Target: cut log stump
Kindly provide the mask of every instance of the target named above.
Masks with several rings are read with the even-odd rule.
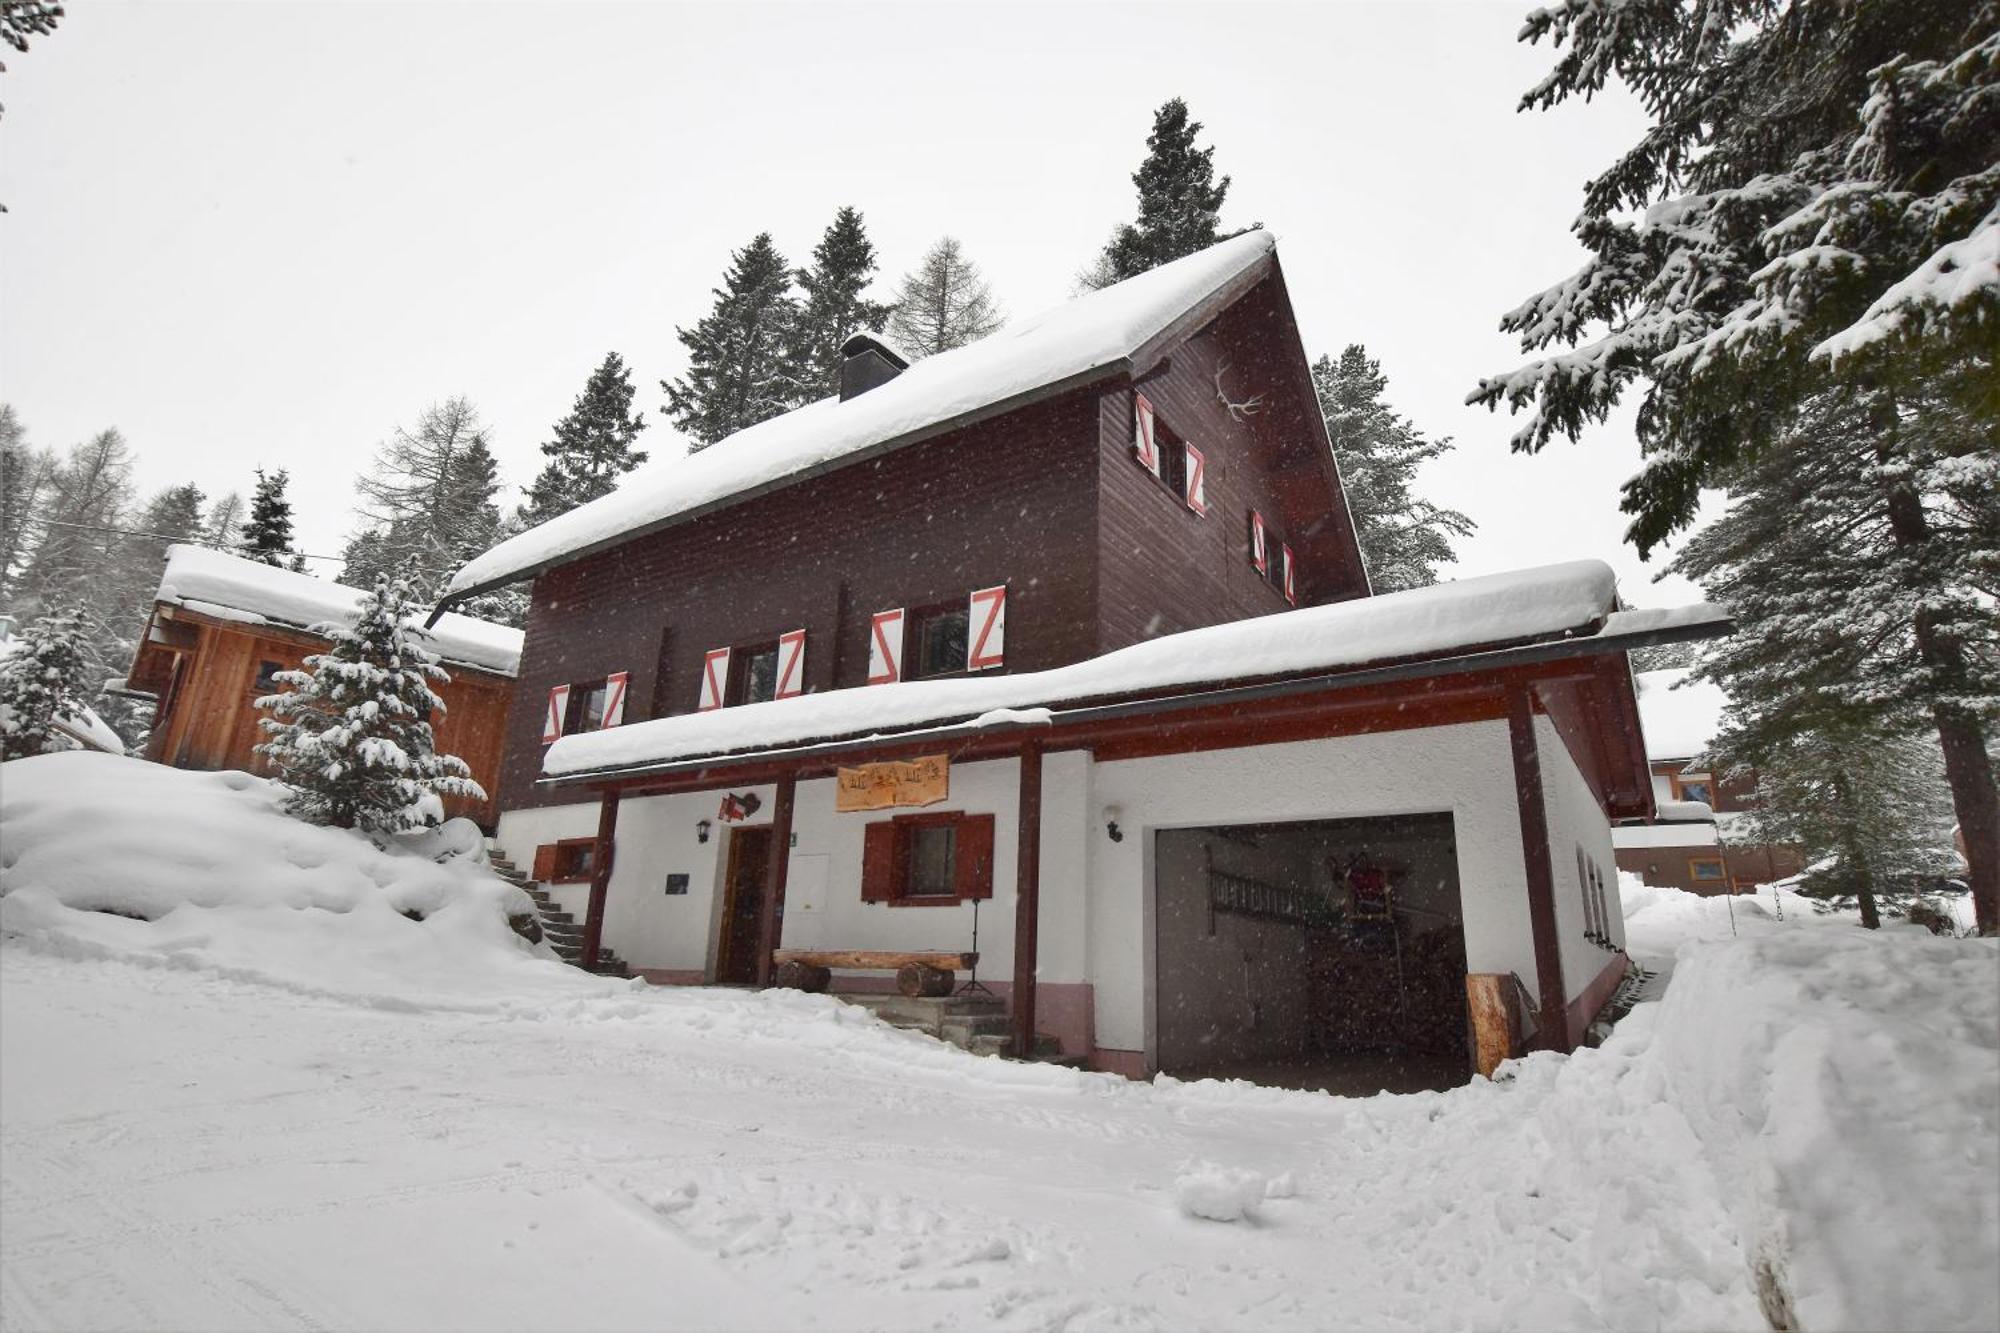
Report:
[[[775,984],[780,987],[816,993],[825,992],[829,987],[832,973],[829,968],[798,961],[786,961],[778,965],[774,979]]]
[[[939,997],[951,995],[955,973],[920,963],[907,963],[897,970],[897,985],[902,994],[909,997]]]

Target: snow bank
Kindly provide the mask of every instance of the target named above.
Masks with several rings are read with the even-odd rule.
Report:
[[[1226,680],[1278,676],[1594,630],[1615,604],[1615,578],[1607,564],[1588,560],[1475,578],[1408,591],[1276,614],[1169,635],[1079,663],[1038,673],[928,681],[838,690],[708,712],[673,716],[562,738],[545,755],[543,772],[554,776],[957,722],[997,713],[1042,723],[1046,706]]]
[[[1809,1329],[1990,1329],[2000,1324],[2000,1285],[1994,1281],[2000,1240],[2000,948],[1994,941],[1944,940],[1910,929],[1770,930],[1684,955],[1658,1014],[1652,1054],[1729,1200],[1767,1312],[1791,1315],[1785,1326]]]
[[[376,844],[360,834],[308,825],[283,814],[284,789],[243,772],[187,772],[128,758],[76,751],[0,764],[0,929],[87,956],[150,957],[308,989],[406,1003],[410,984],[442,993],[457,983],[490,995],[495,964],[554,956],[534,949],[510,929],[508,917],[534,911],[528,895],[487,871],[477,830],[462,820],[430,833]]]
[[[200,546],[170,545],[166,568],[155,599],[222,619],[272,624],[306,631],[322,623],[351,624],[357,618],[363,591]],[[445,660],[513,676],[518,672],[523,631],[449,612],[426,635],[426,643]],[[410,621],[421,628],[420,617]]]
[[[1718,730],[1728,700],[1720,688],[1709,681],[1691,681],[1691,669],[1667,669],[1634,673],[1648,760],[1688,760],[1703,754]]]
[[[1267,1197],[1269,1182],[1258,1172],[1203,1162],[1194,1164],[1182,1173],[1175,1183],[1175,1201],[1179,1211],[1190,1217],[1214,1221],[1233,1222],[1254,1217],[1254,1211]]]
[[[1107,373],[1203,300],[1275,253],[1271,233],[1255,230],[1010,325],[975,343],[921,360],[884,385],[844,402],[831,398],[749,427],[696,454],[659,461],[626,477],[617,491],[507,540],[468,563],[449,582],[447,595],[507,580],[636,531],[771,489],[945,422],[1096,371]]]

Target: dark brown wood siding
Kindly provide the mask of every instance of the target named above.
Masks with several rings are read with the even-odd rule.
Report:
[[[1313,416],[1317,409],[1304,379],[1282,291],[1271,279],[1171,352],[1163,366],[1142,373],[1136,388],[1153,404],[1161,430],[1193,443],[1205,455],[1207,516],[1199,516],[1134,459],[1132,385],[1118,384],[1099,398],[1100,533],[1099,566],[1100,653],[1165,634],[1289,610],[1281,589],[1256,572],[1249,555],[1249,512],[1257,509],[1269,524],[1270,558],[1278,561],[1280,540],[1290,542],[1299,561],[1299,605],[1343,600],[1366,594],[1365,584],[1342,546],[1345,518],[1328,519],[1340,503]],[[1230,399],[1241,405],[1261,395],[1254,408],[1232,414],[1218,397],[1218,376]]]
[[[502,780],[502,809],[574,801],[576,793],[537,794],[543,712],[549,687],[630,671],[626,722],[695,710],[703,655],[711,649],[756,644],[805,628],[807,690],[864,686],[871,615],[880,610],[962,601],[976,588],[1007,584],[1006,671],[1034,671],[1086,658],[1098,652],[1094,598],[1096,390],[1080,391],[838,471],[545,573],[534,585],[517,706],[512,710]]]

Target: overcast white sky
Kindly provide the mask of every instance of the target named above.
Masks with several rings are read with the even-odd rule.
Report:
[[[289,466],[304,549],[336,553],[351,526],[352,482],[384,435],[440,397],[468,394],[490,424],[510,498],[541,463],[537,448],[609,349],[631,363],[649,424],[660,422],[658,382],[685,364],[673,330],[702,316],[730,250],[765,229],[800,262],[840,204],[863,210],[889,285],[939,233],[957,234],[1012,314],[1059,302],[1112,225],[1135,211],[1131,182],[1155,106],[1184,95],[1234,183],[1224,221],[1272,228],[1311,354],[1362,340],[1383,363],[1396,407],[1460,447],[1424,478],[1428,493],[1480,521],[1457,569],[1467,575],[1589,554],[1613,560],[1632,599],[1652,604],[1688,595],[1682,583],[1656,588],[1623,540],[1616,488],[1638,463],[1627,417],[1532,461],[1508,454],[1509,420],[1461,405],[1476,378],[1520,359],[1496,317],[1582,260],[1567,231],[1584,181],[1636,137],[1642,119],[1622,94],[1553,113],[1515,114],[1517,95],[1548,67],[1549,51],[1514,43],[1524,3],[911,5],[86,2],[0,78],[0,399],[14,403],[36,444],[65,446],[115,424],[137,449],[145,489],[191,479],[210,493],[249,488],[253,466]],[[656,428],[641,441],[659,452],[679,445]]]

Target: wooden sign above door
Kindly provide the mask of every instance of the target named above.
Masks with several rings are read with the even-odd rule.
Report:
[[[935,755],[904,762],[894,761],[839,768],[836,775],[836,810],[842,812],[870,811],[905,806],[926,806],[945,800],[949,794],[949,761],[947,755]]]

